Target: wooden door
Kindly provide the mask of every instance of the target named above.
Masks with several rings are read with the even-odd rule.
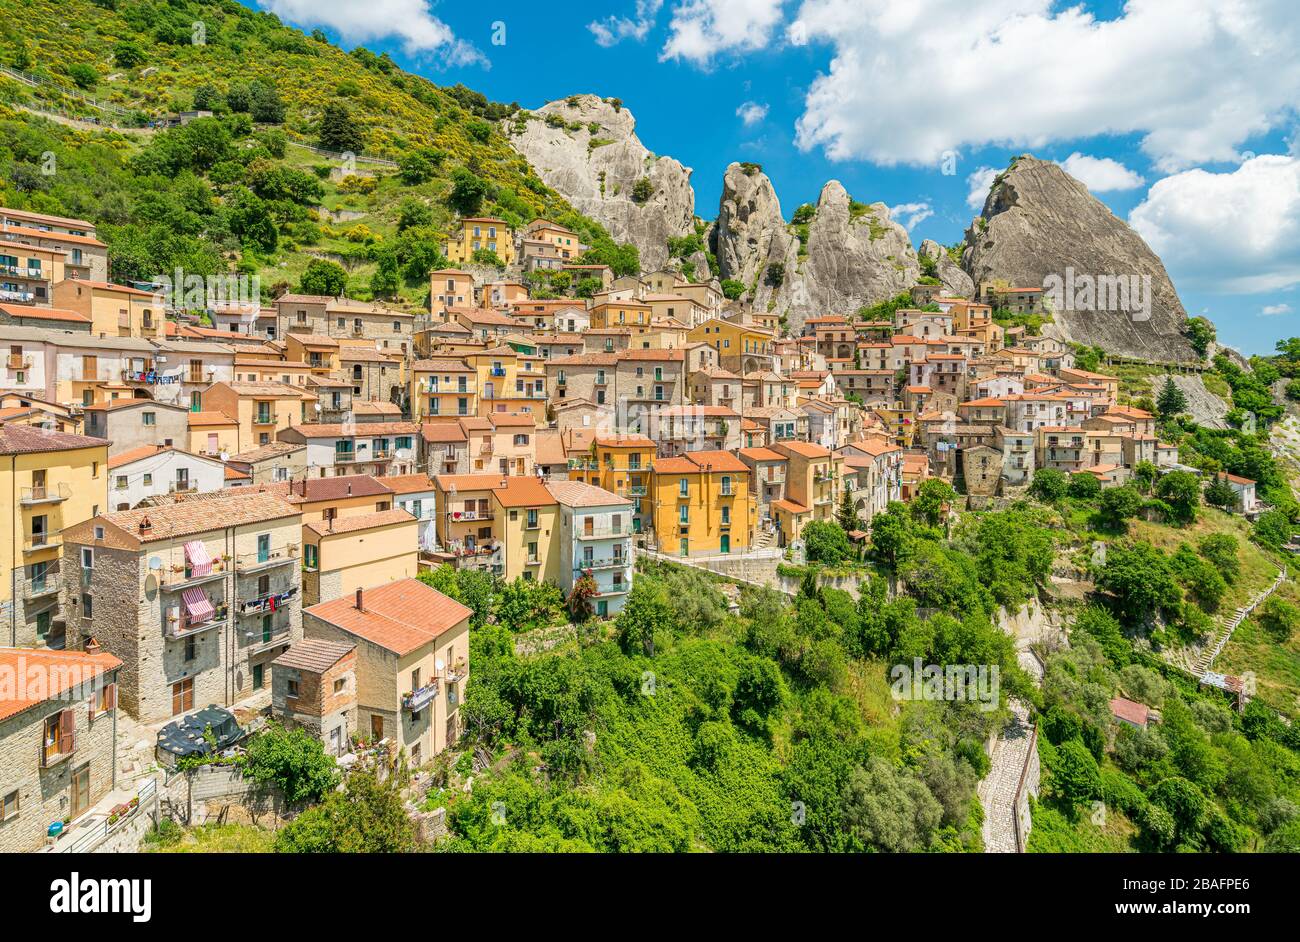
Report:
[[[88,763],[73,771],[71,779],[71,818],[75,819],[90,809],[90,765]]]

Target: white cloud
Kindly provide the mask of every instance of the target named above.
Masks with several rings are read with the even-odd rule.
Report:
[[[736,113],[742,120],[745,126],[752,126],[762,122],[767,116],[769,109],[768,104],[761,104],[751,101],[747,101],[737,108]]]
[[[669,25],[670,34],[661,52],[660,60],[686,60],[697,66],[708,67],[719,54],[748,52],[766,48],[782,18],[781,8],[785,0],[683,0],[674,9]]]
[[[1140,186],[1145,182],[1142,176],[1110,158],[1099,158],[1075,152],[1059,164],[1066,172],[1081,182],[1093,193],[1133,189]]]
[[[928,202],[921,201],[896,205],[889,208],[890,217],[901,224],[910,232],[917,224],[934,215],[934,211]]]
[[[367,0],[363,4],[352,0],[257,0],[259,6],[286,21],[305,28],[324,27],[336,31],[346,43],[365,43],[391,38],[400,41],[405,54],[414,57],[439,58],[446,67],[477,64],[489,65],[486,56],[471,44],[456,37],[450,27],[433,15],[428,0]]]
[[[594,36],[597,44],[604,47],[609,47],[629,38],[639,42],[644,40],[646,36],[655,23],[656,18],[662,6],[663,0],[637,0],[634,17],[610,15],[603,20],[590,22],[587,28]]]
[[[968,206],[977,210],[982,209],[990,188],[999,171],[993,167],[981,166],[967,176],[967,182],[969,189],[966,201]]]
[[[991,145],[1022,149],[1105,134],[1141,134],[1143,151],[1166,173],[1204,162],[1235,159],[1244,140],[1292,121],[1300,94],[1300,6],[1289,0],[1129,0],[1115,19],[1098,20],[1080,4],[1038,0],[912,0],[804,0],[787,37],[831,44],[834,52],[828,72],[811,83],[797,128],[797,142],[803,149],[822,147],[831,159],[865,158],[882,165],[936,163],[946,149]]]
[[[1288,303],[1279,303],[1272,305],[1267,305],[1262,308],[1260,313],[1265,316],[1275,316],[1290,313],[1292,309]]]
[[[1219,293],[1276,291],[1300,284],[1300,157],[1285,155],[1263,155],[1248,160],[1230,172],[1214,173],[1197,168],[1158,180],[1130,215],[1130,223],[1164,262],[1177,283]]]

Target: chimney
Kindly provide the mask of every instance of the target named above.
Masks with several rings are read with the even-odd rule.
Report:
[[[152,524],[147,515],[140,520],[138,527],[139,534],[146,534],[150,532],[152,528]]]
[[[363,589],[359,586],[356,590],[355,599],[355,607],[360,613],[365,611],[363,603]]]

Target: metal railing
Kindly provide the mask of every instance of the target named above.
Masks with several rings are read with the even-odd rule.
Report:
[[[66,482],[56,482],[55,484],[21,488],[20,501],[23,504],[30,504],[65,501],[71,497],[71,488]]]
[[[300,549],[300,543],[289,543],[277,548],[270,549],[266,553],[256,552],[239,554],[234,557],[234,567],[237,572],[244,573],[298,561]]]

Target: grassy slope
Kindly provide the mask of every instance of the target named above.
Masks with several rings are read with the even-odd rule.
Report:
[[[112,11],[85,0],[33,0],[24,6],[22,21],[0,22],[0,60],[70,88],[69,68],[80,62],[95,67],[100,79],[88,93],[150,118],[192,108],[194,89],[205,82],[223,93],[230,85],[260,80],[275,85],[288,108],[283,129],[290,139],[314,145],[322,107],[331,100],[345,103],[365,133],[364,153],[394,160],[416,147],[436,148],[447,156],[432,180],[410,187],[386,170],[373,194],[347,194],[327,180],[324,207],[365,214],[360,218],[336,224],[322,219],[322,241],[310,246],[287,245],[260,264],[263,285],[296,280],[314,255],[341,261],[352,277],[348,291],[364,298],[373,263],[366,257],[365,242],[346,239],[345,232],[362,225],[379,241],[394,236],[399,205],[409,197],[427,203],[434,212],[434,226],[443,232],[454,215],[446,205],[450,173],[465,165],[495,188],[497,198],[482,208],[518,224],[545,214],[577,228],[597,228],[544,185],[489,121],[465,107],[448,91],[372,57],[366,61],[282,25],[271,15],[255,12],[235,2],[120,0]],[[59,136],[72,148],[100,144],[121,165],[149,136],[80,131],[49,124],[19,111],[16,116]],[[44,88],[34,90],[8,79],[0,79],[0,96],[10,101],[87,116],[100,114],[79,99]],[[207,32],[205,45],[174,44],[158,41],[159,23],[203,21]],[[0,186],[0,195],[11,205],[95,216],[92,205],[41,204]],[[129,71],[113,65],[113,49],[120,39],[136,42],[145,52],[145,61]],[[291,146],[283,162],[304,169],[328,163],[328,159]],[[404,286],[400,299],[411,306],[423,301],[425,285]]]

